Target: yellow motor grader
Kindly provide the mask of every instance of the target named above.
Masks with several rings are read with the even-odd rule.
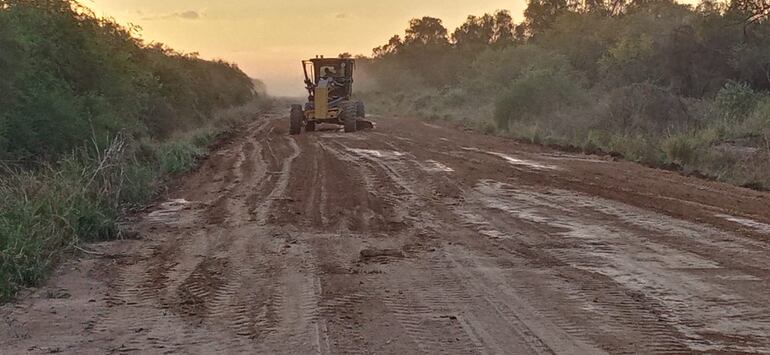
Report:
[[[300,134],[303,126],[306,132],[316,131],[316,125],[320,123],[342,125],[345,132],[354,132],[361,129],[369,129],[374,128],[374,124],[366,119],[365,107],[363,101],[356,101],[352,99],[353,87],[353,73],[355,65],[354,59],[346,58],[325,58],[321,56],[302,62],[305,79],[306,88],[309,94],[307,103],[303,105],[296,104],[291,106],[290,119],[290,134],[295,135]]]

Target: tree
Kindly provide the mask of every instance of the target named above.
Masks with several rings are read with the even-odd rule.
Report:
[[[524,13],[526,23],[531,36],[535,36],[542,33],[550,27],[556,19],[557,17],[570,11],[570,7],[567,0],[529,0],[528,5]]]
[[[452,41],[459,47],[476,47],[490,45],[503,45],[513,43],[515,25],[510,14],[507,10],[501,10],[491,14],[485,14],[480,17],[469,15],[466,22],[454,31],[452,35]]]
[[[770,0],[730,0],[727,6],[726,16],[738,21],[743,24],[743,28],[744,40],[748,41],[752,39],[754,30],[758,26],[767,22],[770,17]]]
[[[696,6],[696,12],[697,12],[705,16],[720,16],[726,9],[726,5],[723,3],[716,0],[703,0]]]
[[[508,44],[514,41],[514,38],[516,26],[513,22],[513,18],[508,10],[498,10],[494,15],[495,22],[494,37],[494,44],[503,45]]]
[[[418,19],[412,19],[410,22],[409,27],[406,31],[406,35],[404,41],[404,46],[445,46],[449,44],[448,36],[448,32],[441,19],[426,16]]]
[[[760,23],[766,21],[770,15],[770,0],[731,0],[728,5],[728,12],[730,12],[741,15],[747,24]]]
[[[486,14],[480,17],[472,15],[468,16],[466,22],[456,29],[452,35],[453,42],[459,47],[475,47],[484,46],[492,43],[495,35],[495,19],[491,14]]]
[[[379,46],[373,49],[373,56],[376,58],[381,58],[396,53],[403,47],[403,43],[400,36],[394,35],[385,45]]]
[[[584,0],[573,3],[575,4],[573,5],[577,12],[585,14],[593,14],[605,16],[617,16],[623,14],[627,8],[628,2],[627,0]]]

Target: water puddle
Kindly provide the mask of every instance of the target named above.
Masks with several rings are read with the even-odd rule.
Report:
[[[428,172],[454,172],[454,169],[451,168],[445,165],[444,164],[434,160],[428,160],[421,164],[421,168],[425,171]]]
[[[459,216],[463,225],[476,229],[478,233],[487,237],[498,240],[510,239],[513,237],[494,228],[493,228],[486,218],[478,214],[462,209],[456,209],[455,213]]]
[[[583,156],[564,154],[542,154],[540,155],[546,158],[546,159],[557,160],[580,161],[590,162],[597,163],[608,163],[609,161],[598,158],[587,156]]]
[[[716,278],[728,281],[748,281],[753,282],[758,281],[762,281],[762,279],[758,277],[751,275],[717,275]]]
[[[721,214],[716,214],[715,216],[729,221],[735,223],[739,224],[745,227],[747,227],[764,234],[770,235],[770,225],[756,221],[746,218],[737,217],[729,215]]]
[[[365,149],[347,148],[348,151],[361,156],[380,159],[399,159],[406,154],[397,151]]]
[[[186,209],[192,205],[192,203],[184,199],[173,199],[168,201],[161,204],[158,209],[152,212],[147,215],[147,219],[151,221],[158,222],[167,222],[173,219],[175,219],[179,212]]]
[[[323,131],[316,133],[321,137],[327,139],[334,139],[359,140],[366,140],[367,138],[362,135],[353,135],[344,133],[340,130],[330,130],[328,131]]]
[[[497,152],[487,151],[475,148],[463,147],[462,150],[468,151],[482,153],[498,157],[503,159],[512,165],[518,166],[522,166],[538,170],[559,170],[559,168],[555,166],[541,163],[534,161],[516,158],[506,154]]]
[[[415,143],[412,139],[396,135],[388,134],[377,132],[373,132],[375,135],[383,137],[387,139],[395,138],[395,139],[409,143]]]

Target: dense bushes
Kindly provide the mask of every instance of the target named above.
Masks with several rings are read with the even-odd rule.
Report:
[[[570,145],[591,152],[603,151],[621,154],[629,159],[659,166],[675,166],[741,185],[770,188],[770,145],[768,141],[770,70],[770,24],[764,12],[753,13],[752,7],[736,0],[721,2],[707,0],[695,7],[666,0],[617,2],[568,2],[561,0],[529,0],[525,21],[519,25],[494,26],[496,17],[505,19],[505,12],[471,17],[449,37],[446,30],[435,30],[442,21],[430,18],[411,23],[407,33],[434,44],[429,51],[397,36],[375,50],[373,58],[359,58],[370,87],[366,96],[374,106],[427,117],[459,120],[488,132],[495,125],[497,132],[539,143]],[[426,32],[425,23],[431,23],[431,30]],[[443,59],[453,58],[450,66]]]
[[[568,75],[561,72],[555,72],[548,70],[537,70],[527,72],[511,82],[508,88],[498,98],[495,114],[499,128],[507,131],[509,122],[513,120],[520,121],[533,121],[543,115],[547,115],[584,102],[585,98],[585,93],[578,83]]]
[[[53,159],[91,140],[104,144],[118,132],[124,131],[133,136],[168,137],[175,129],[193,127],[203,122],[214,110],[248,102],[254,95],[251,80],[235,66],[221,61],[206,61],[191,55],[178,53],[159,44],[147,46],[132,35],[133,30],[124,28],[108,20],[95,18],[89,10],[67,0],[5,0],[0,3],[0,87],[3,93],[0,109],[0,159],[26,162],[42,158]]]
[[[263,107],[253,81],[234,65],[220,61],[207,61],[190,54],[178,53],[160,44],[146,45],[134,36],[135,29],[124,28],[109,20],[96,18],[89,10],[69,0],[0,0],[0,301],[12,296],[20,287],[37,284],[63,254],[81,241],[110,239],[119,235],[118,221],[122,211],[131,206],[143,203],[152,197],[167,175],[189,169],[219,132],[229,129]]]

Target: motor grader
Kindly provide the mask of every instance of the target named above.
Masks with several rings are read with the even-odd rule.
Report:
[[[290,119],[290,134],[297,135],[301,133],[303,126],[306,132],[316,131],[316,124],[334,124],[343,126],[345,132],[354,132],[358,130],[374,128],[374,124],[366,119],[365,106],[362,101],[353,100],[353,73],[355,65],[354,59],[346,58],[325,58],[321,55],[316,58],[302,61],[303,70],[305,77],[305,84],[309,94],[307,102],[303,105],[296,104],[291,106]]]

